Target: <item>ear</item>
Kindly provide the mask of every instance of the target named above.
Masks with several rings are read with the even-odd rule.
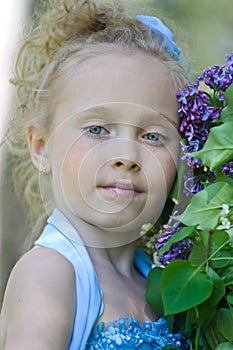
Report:
[[[34,126],[29,126],[26,131],[27,138],[29,150],[30,152],[32,161],[36,168],[40,171],[45,174],[48,174],[51,170],[51,166],[50,162],[49,157],[46,151],[46,139],[44,130],[41,126],[37,126],[33,125]]]

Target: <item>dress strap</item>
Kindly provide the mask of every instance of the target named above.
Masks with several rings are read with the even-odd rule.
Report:
[[[142,249],[138,248],[137,247],[134,260],[134,264],[139,271],[142,275],[143,277],[147,278],[150,271],[152,267],[153,263],[153,262],[150,258]]]
[[[69,346],[69,350],[85,349],[86,343],[94,324],[95,324],[102,312],[103,308],[102,293],[94,267],[87,251],[80,237],[75,229],[63,214],[57,209],[55,209],[39,239],[35,243],[35,245],[54,249],[68,259],[73,266],[75,272],[76,282],[76,312],[73,329],[72,338]]]

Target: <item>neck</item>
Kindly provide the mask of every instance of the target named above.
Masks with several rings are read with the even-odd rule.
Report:
[[[76,229],[85,245],[85,246],[95,248],[115,248],[125,246],[133,242],[137,241],[140,237],[140,227],[128,229],[127,230],[125,225],[123,228],[104,228],[93,225],[70,213],[63,209],[62,211]]]
[[[111,248],[99,248],[87,247],[87,249],[93,262],[95,266],[105,266],[106,264],[119,274],[128,277],[132,275],[135,271],[133,262],[136,248],[136,241],[123,246]]]
[[[70,221],[75,228],[79,234],[86,247],[95,266],[96,264],[109,263],[116,270],[124,275],[128,275],[132,273],[134,256],[135,255],[136,243],[139,236],[139,229],[130,231],[115,231],[104,229],[94,226],[67,212],[64,209],[63,212]]]

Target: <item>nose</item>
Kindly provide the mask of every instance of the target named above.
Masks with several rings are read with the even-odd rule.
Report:
[[[126,159],[115,159],[112,163],[112,167],[115,169],[125,170],[128,171],[137,172],[141,170],[141,168],[139,164],[133,161]]]

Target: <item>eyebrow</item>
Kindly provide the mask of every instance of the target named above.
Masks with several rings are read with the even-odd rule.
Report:
[[[145,118],[149,116],[149,115],[153,117],[156,114],[164,119],[175,127],[177,128],[179,126],[178,115],[177,116],[177,122],[173,120],[168,116],[156,110],[151,109],[148,107],[142,105],[138,105],[134,103],[120,102],[107,102],[109,103],[105,103],[94,105],[90,107],[86,107],[82,109],[78,110],[73,113],[72,112],[72,116],[79,114],[83,114],[84,116],[88,113],[95,114],[99,116],[103,117],[103,115],[110,115],[110,111],[111,113],[114,111],[113,106],[116,106],[120,104],[125,104],[131,106],[137,106],[144,109],[148,111],[148,113],[144,112],[145,116]]]

